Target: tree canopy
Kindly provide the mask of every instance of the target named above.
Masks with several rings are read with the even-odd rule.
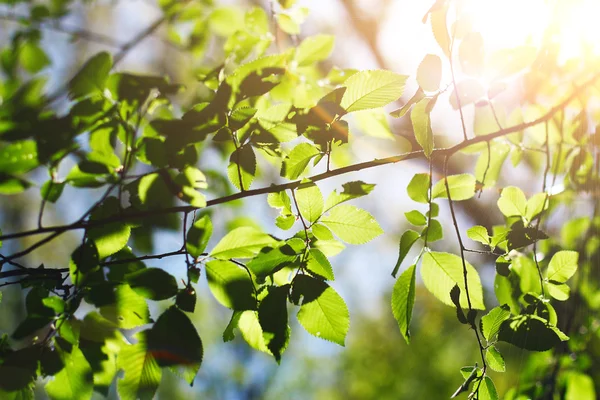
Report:
[[[281,363],[299,326],[315,337],[344,347],[355,324],[336,277],[343,268],[334,256],[387,234],[397,244],[397,262],[389,266],[387,309],[405,343],[386,341],[385,322],[370,318],[378,327],[367,334],[382,344],[364,349],[396,361],[395,348],[409,354],[412,330],[445,347],[457,344],[472,358],[468,366],[456,365],[455,392],[438,393],[440,398],[499,399],[595,399],[600,391],[600,300],[598,268],[600,261],[600,49],[591,27],[577,28],[575,17],[599,10],[587,1],[539,1],[539,22],[530,21],[520,43],[501,47],[494,40],[513,28],[508,20],[492,38],[473,0],[438,0],[424,8],[421,24],[428,27],[434,47],[419,55],[413,71],[390,68],[359,2],[341,1],[379,68],[350,68],[332,61],[337,36],[311,30],[306,20],[312,10],[300,0],[283,0],[226,5],[211,0],[157,1],[159,17],[125,41],[72,23],[92,1],[1,0],[0,83],[0,311],[15,315],[0,327],[0,398],[32,399],[41,386],[49,399],[89,399],[95,394],[126,399],[153,399],[167,370],[193,386],[210,343],[203,342],[203,328],[220,320],[197,319],[202,297],[212,296],[230,320],[218,326],[224,343],[239,341]],[[350,372],[372,375],[373,387],[353,385],[336,394],[365,398],[410,396],[415,383],[396,386],[389,374],[402,383],[403,371],[380,367],[360,372],[368,353],[344,355]],[[135,49],[151,37],[189,59],[178,74],[169,70],[169,59],[151,71],[122,66]],[[51,33],[59,32],[84,49],[67,73]],[[502,382],[500,393],[493,380],[512,367],[509,348],[526,349],[517,382]],[[389,181],[375,185],[356,174],[393,166]],[[426,328],[454,325],[462,337],[456,342]],[[454,319],[436,324],[426,309],[440,305]],[[375,272],[367,266],[354,277],[364,286]],[[383,185],[406,193],[396,199],[377,190]],[[434,371],[435,359],[422,359],[418,370]],[[151,266],[164,258],[182,269]],[[374,208],[368,200],[380,196],[386,206]],[[392,209],[405,214],[402,221],[392,219]],[[509,16],[524,12],[515,4]],[[385,234],[382,226],[400,227]],[[381,143],[375,154],[369,143]],[[432,305],[426,291],[440,303]]]

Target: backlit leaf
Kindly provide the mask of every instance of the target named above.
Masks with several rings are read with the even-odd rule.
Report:
[[[393,314],[399,326],[402,335],[408,344],[410,340],[410,334],[409,329],[415,297],[415,276],[416,266],[412,265],[400,275],[394,286],[391,303]]]

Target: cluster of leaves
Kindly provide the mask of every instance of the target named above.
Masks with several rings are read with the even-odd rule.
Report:
[[[160,22],[168,23],[168,37],[176,46],[200,56],[216,41],[221,44],[223,62],[215,66],[203,65],[199,74],[206,93],[185,106],[175,100],[184,88],[164,77],[114,72],[115,65],[135,43],[125,44],[114,57],[106,51],[90,57],[67,84],[65,92],[47,97],[40,72],[51,62],[39,45],[40,31],[33,25],[17,31],[9,47],[3,51],[0,120],[0,194],[11,195],[34,189],[31,170],[47,170],[49,178],[38,186],[42,200],[37,229],[1,236],[4,241],[47,232],[51,235],[18,253],[2,255],[0,277],[26,288],[26,317],[14,330],[0,341],[0,393],[8,398],[30,397],[37,377],[52,377],[44,387],[51,398],[91,398],[93,390],[106,395],[115,378],[121,399],[152,398],[166,366],[191,384],[203,360],[203,343],[190,317],[196,306],[196,286],[203,271],[214,299],[233,312],[222,338],[230,342],[238,332],[251,348],[270,354],[279,362],[290,340],[289,311],[297,309],[297,321],[311,334],[343,346],[349,327],[349,309],[330,283],[335,277],[330,258],[350,245],[365,244],[384,232],[369,212],[344,203],[370,194],[375,185],[351,180],[325,198],[316,182],[366,167],[346,163],[352,117],[381,136],[390,135],[383,107],[401,98],[407,76],[384,70],[361,71],[333,69],[323,76],[319,64],[333,51],[333,36],[315,35],[284,51],[266,53],[273,41],[267,13],[259,7],[247,11],[200,2],[160,2],[166,16]],[[584,354],[593,343],[593,335],[580,335],[566,344],[573,322],[563,325],[554,304],[575,298],[597,312],[596,282],[570,286],[567,282],[577,273],[589,276],[600,246],[598,214],[564,225],[561,238],[551,238],[541,230],[543,218],[598,182],[598,133],[587,135],[586,101],[575,118],[566,118],[564,109],[581,91],[542,114],[532,92],[523,102],[537,113],[501,118],[493,99],[508,86],[504,80],[529,67],[535,60],[521,56],[531,49],[519,48],[485,58],[482,36],[465,28],[450,35],[447,26],[449,4],[438,0],[427,15],[446,61],[434,54],[426,55],[415,76],[420,89],[392,117],[409,115],[419,149],[412,157],[424,156],[432,167],[437,157],[444,157],[444,177],[435,183],[432,173],[415,174],[406,189],[410,198],[428,209],[408,211],[405,219],[416,228],[403,233],[394,277],[416,242],[424,243],[417,258],[397,279],[392,296],[392,311],[408,343],[418,267],[425,287],[443,303],[455,308],[458,321],[474,331],[483,363],[461,369],[464,379],[454,396],[467,392],[471,398],[498,399],[488,368],[502,373],[506,364],[496,342],[505,342],[530,351],[556,350],[548,385],[516,388],[509,398],[540,397],[559,388],[568,392],[586,382],[585,396],[595,396],[585,364],[569,361],[568,353]],[[466,236],[485,247],[480,252],[496,259],[495,292],[498,305],[479,318],[478,311],[485,310],[484,293],[478,269],[468,262],[453,203],[468,200],[497,182],[509,153],[512,165],[546,163],[543,191],[527,198],[518,187],[504,187],[496,204],[506,223],[494,227],[472,226]],[[209,248],[214,227],[208,207],[262,194],[278,213],[274,225],[290,234],[281,238],[247,222],[233,226]],[[464,106],[475,106],[474,137],[447,149],[436,147],[430,114],[447,88],[452,88],[449,104],[461,113]],[[71,189],[102,189],[94,204],[71,224],[52,227],[43,226],[44,205],[57,202]],[[84,232],[67,266],[30,268],[16,261],[70,229]],[[429,245],[444,238],[438,199],[447,199],[461,254],[433,251]],[[280,1],[275,17],[280,30],[297,36],[306,12],[293,1]],[[168,254],[140,255],[153,249],[152,232],[161,229],[182,229],[182,247]],[[187,274],[182,287],[168,271],[147,266],[145,260],[170,256],[184,256]],[[448,159],[459,153],[479,155],[473,173],[447,175]],[[452,50],[460,40],[458,56],[465,78],[441,88],[443,62],[453,64]],[[71,4],[58,7],[31,6],[31,21],[59,21]],[[276,169],[285,183],[255,188],[265,169]],[[201,167],[203,156],[214,152],[222,158],[223,171]],[[70,101],[67,113],[53,111],[51,101],[66,93]],[[564,176],[564,192],[556,195],[547,183],[549,176]],[[479,80],[490,64],[495,68],[487,92]],[[151,318],[149,302],[160,301],[158,318]],[[370,167],[400,161],[401,157],[374,161]],[[185,38],[177,28],[196,21]],[[307,178],[311,166],[324,172]],[[178,226],[177,214],[183,214],[183,227]]]

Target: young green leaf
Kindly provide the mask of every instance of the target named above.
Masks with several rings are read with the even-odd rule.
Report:
[[[505,367],[505,362],[503,357],[501,353],[497,350],[495,346],[491,346],[486,349],[485,358],[487,362],[489,367],[495,371],[500,372],[504,372],[506,368]]]
[[[293,282],[293,297],[298,299],[302,298],[299,311],[297,315],[299,322],[310,334],[338,344],[344,346],[347,332],[349,328],[349,313],[346,305],[344,301],[335,290],[326,283],[318,279],[313,278],[306,275],[297,275]]]
[[[416,265],[412,265],[402,273],[396,282],[393,289],[391,303],[393,314],[399,326],[402,335],[408,344],[410,340],[410,334],[409,329],[415,297],[415,289]]]
[[[102,259],[114,254],[126,246],[130,236],[131,232],[130,226],[124,223],[115,222],[91,229],[88,232],[88,238],[94,242],[98,252],[98,257]]]
[[[42,186],[40,190],[41,197],[45,200],[54,203],[59,199],[65,186],[66,182],[55,182],[51,180],[47,180]]]
[[[443,229],[441,223],[435,219],[430,219],[428,224],[423,230],[420,237],[427,241],[427,243],[431,243],[443,239]]]
[[[112,58],[110,54],[106,52],[101,52],[89,59],[69,83],[69,96],[73,101],[91,94],[100,93],[104,90],[109,73],[112,67]]]
[[[328,196],[324,207],[325,212],[337,205],[347,201],[365,196],[371,192],[374,188],[376,184],[368,184],[362,181],[351,181],[353,182],[348,182],[342,185],[343,190],[339,193],[336,189]]]
[[[255,177],[257,172],[256,156],[251,145],[244,145],[233,152],[230,157],[230,163],[227,169],[227,174],[232,184],[240,190],[248,190]]]
[[[100,307],[100,313],[108,320],[116,324],[123,329],[132,329],[147,324],[150,320],[150,314],[146,300],[135,292],[128,284],[117,285],[113,295],[112,303]]]
[[[548,282],[545,287],[549,295],[555,299],[559,301],[567,301],[570,295],[570,290],[569,286],[563,283],[558,283],[556,284],[552,282]]]
[[[434,148],[434,139],[431,124],[429,111],[428,107],[431,99],[427,98],[424,98],[417,103],[413,108],[411,112],[411,121],[416,141],[423,149],[425,156],[429,158]]]
[[[421,89],[428,92],[433,92],[438,90],[440,84],[442,72],[442,63],[439,56],[431,54],[427,54],[418,67],[416,79]]]
[[[299,211],[302,217],[311,224],[318,220],[323,212],[324,206],[324,200],[321,192],[318,186],[312,183],[308,185],[303,186],[296,190],[295,196],[298,204]]]
[[[500,197],[497,203],[498,207],[503,214],[507,217],[516,216],[525,216],[526,214],[527,200],[524,194],[520,188],[512,186],[510,186],[503,189]]]
[[[547,275],[548,280],[563,283],[572,277],[577,270],[579,254],[575,251],[562,250],[554,254],[548,266]]]
[[[126,275],[126,279],[130,287],[138,294],[146,298],[153,300],[164,300],[172,297],[177,294],[177,282],[174,276],[159,268],[145,268]]]
[[[328,280],[335,280],[333,270],[331,264],[323,252],[316,248],[311,248],[309,251],[309,256],[307,260],[307,264],[306,268],[313,273],[318,275]]]
[[[273,355],[267,346],[259,320],[258,313],[257,311],[249,310],[241,312],[237,326],[244,340],[253,348],[271,355]]]
[[[281,169],[281,176],[290,179],[297,179],[305,170],[311,160],[321,153],[315,146],[308,143],[300,143],[295,147],[283,161]]]
[[[423,226],[427,224],[427,218],[422,213],[417,210],[413,210],[405,213],[405,216],[408,222],[415,226]]]
[[[153,398],[161,380],[162,372],[153,354],[148,351],[147,340],[147,331],[143,331],[136,334],[137,343],[124,346],[119,353],[118,358],[118,368],[124,371],[124,376],[117,381],[117,390],[121,399],[126,400],[135,400],[139,398],[149,399]]]
[[[460,257],[450,253],[432,252],[427,252],[423,257],[421,269],[421,274],[426,288],[436,297],[445,304],[452,306],[454,305],[450,297],[450,292],[455,285],[458,285],[461,291],[460,304],[462,308],[469,308],[469,303],[467,297],[463,272],[463,261]],[[477,270],[465,260],[465,264],[467,275],[467,280],[470,302],[473,309],[485,309],[483,298],[483,292],[481,282]]]
[[[503,322],[509,318],[511,314],[508,306],[504,305],[493,308],[489,313],[482,317],[480,322],[481,326],[481,331],[484,337],[488,342],[492,340],[494,336],[499,330]]]
[[[254,285],[248,273],[243,268],[230,261],[214,260],[206,263],[206,274],[209,287],[214,297],[224,306],[234,310],[249,310],[256,309],[256,298]]]
[[[209,215],[204,215],[196,221],[194,223],[188,230],[186,238],[186,249],[191,256],[195,258],[200,257],[204,251],[212,234],[213,227]]]
[[[70,353],[64,351],[60,351],[63,360],[64,368],[57,373],[51,381],[46,384],[45,389],[48,395],[51,399],[64,400],[77,398],[82,399],[91,398],[93,392],[94,386],[92,371],[90,365],[78,347],[73,347]]]
[[[421,203],[428,203],[429,199],[429,188],[431,181],[431,176],[426,173],[418,173],[420,174],[415,174],[409,183],[407,188],[407,192],[410,198],[414,201]]]
[[[474,241],[481,243],[484,245],[489,246],[490,244],[490,238],[487,230],[485,227],[478,225],[472,227],[467,230],[467,236]]]
[[[16,174],[28,172],[30,171],[39,165],[38,156],[38,150],[36,142],[32,140],[24,140],[0,146],[0,173]]]
[[[548,194],[544,193],[538,193],[529,198],[527,201],[525,217],[528,221],[532,221],[538,215],[548,208],[549,202]]]
[[[244,226],[235,229],[231,231],[221,239],[217,245],[213,249],[210,255],[215,258],[221,259],[240,258],[253,258],[263,247],[276,244],[277,240],[263,232],[258,230],[254,227]]]
[[[407,77],[404,75],[399,75],[390,71],[382,70],[373,70],[371,71],[361,71],[353,75],[345,81],[346,90],[340,104],[347,112],[350,112],[382,107],[401,97]]]
[[[334,36],[321,34],[309,37],[302,41],[296,50],[295,59],[299,67],[310,65],[316,62],[324,60],[328,58],[333,49],[335,40]]]
[[[479,393],[478,400],[499,400],[498,394],[494,384],[492,380],[489,376],[485,376],[479,388]]]
[[[352,244],[364,244],[375,238],[384,232],[371,214],[366,211],[356,207],[348,205],[341,205],[332,209],[328,215],[321,217],[320,222],[327,226],[334,234],[347,243]]]
[[[392,273],[392,276],[395,277],[403,261],[412,247],[415,242],[417,241],[420,236],[416,231],[412,230],[407,230],[402,234],[399,244],[399,254],[398,259]]]
[[[447,181],[448,187],[452,201],[458,201],[467,200],[473,197],[475,193],[476,180],[474,176],[470,174],[459,174],[457,175],[452,175],[437,182],[432,189],[432,198],[448,198],[448,194],[446,186],[446,179]]]

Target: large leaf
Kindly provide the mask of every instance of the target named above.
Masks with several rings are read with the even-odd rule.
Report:
[[[434,140],[428,107],[430,103],[430,99],[424,98],[417,103],[413,108],[411,112],[411,120],[415,137],[416,140],[423,149],[425,156],[429,158],[434,148]]]
[[[501,195],[497,203],[500,210],[506,217],[515,216],[523,216],[526,214],[527,200],[524,194],[520,188],[512,186],[503,188]]]
[[[100,308],[101,314],[107,319],[118,325],[121,329],[132,329],[147,324],[150,319],[148,307],[145,299],[139,295],[127,284],[117,286],[114,292],[112,302]]]
[[[548,280],[563,283],[572,277],[576,271],[578,266],[578,260],[579,254],[575,251],[560,251],[553,255],[548,266],[547,275]]]
[[[547,321],[535,315],[520,315],[504,321],[499,329],[498,340],[510,343],[520,348],[533,351],[544,351],[549,350],[557,346],[562,341],[569,339],[555,327],[549,325]]]
[[[137,400],[138,398],[144,400],[151,400],[154,396],[159,384],[161,380],[162,372],[158,363],[153,354],[148,350],[148,331],[144,331],[136,334],[137,343],[122,348],[118,357],[118,367],[124,371],[124,376],[117,381],[117,390],[119,395],[122,400]]]
[[[206,263],[206,272],[209,288],[216,299],[224,306],[236,310],[241,310],[256,309],[256,299],[254,286],[247,271],[230,261],[214,260]]]
[[[375,238],[384,232],[372,215],[366,211],[356,207],[348,205],[341,205],[332,209],[328,215],[321,218],[320,221],[324,224],[336,235],[342,240],[350,244],[364,244]]]
[[[469,308],[466,291],[463,269],[463,262],[461,257],[449,253],[435,252],[427,252],[423,257],[421,269],[421,274],[426,288],[436,297],[445,304],[454,306],[450,294],[452,289],[456,284],[460,289],[460,304],[462,308]],[[481,282],[478,273],[473,266],[465,260],[467,276],[467,281],[472,309],[485,309],[483,298],[483,292]]]
[[[129,285],[135,292],[144,297],[153,300],[164,300],[172,297],[177,294],[177,282],[174,276],[159,268],[144,268],[127,275],[126,279]]]
[[[109,73],[112,67],[112,58],[110,54],[106,52],[101,52],[89,59],[69,83],[69,97],[74,100],[95,93],[100,93],[104,90]]]
[[[271,286],[267,289],[268,293],[262,300],[259,306],[258,315],[260,326],[262,328],[264,341],[267,347],[278,363],[280,362],[281,356],[285,350],[289,341],[290,331],[288,324],[287,299],[288,299],[289,285],[285,285],[278,287]]]
[[[324,200],[321,192],[316,184],[311,184],[297,189],[295,195],[300,213],[305,220],[311,223],[315,222],[322,214],[324,206]]]
[[[398,99],[402,95],[407,76],[384,70],[374,70],[370,71],[362,71],[353,75],[345,81],[346,90],[340,104],[347,112],[357,111],[381,107],[386,105]]]
[[[265,246],[274,245],[277,241],[265,233],[253,227],[246,226],[237,228],[225,235],[213,249],[210,255],[215,258],[221,259],[240,258],[250,258],[254,256]]]
[[[70,354],[63,350],[62,353],[64,368],[57,373],[52,380],[45,385],[45,390],[49,397],[53,400],[90,399],[92,395],[94,387],[93,376],[91,367],[81,351],[78,347],[72,347]]]
[[[410,334],[409,329],[415,297],[415,277],[416,265],[412,265],[402,273],[396,282],[393,289],[391,303],[393,315],[398,323],[401,333],[408,344],[410,340]]]
[[[335,290],[326,283],[321,280],[310,277],[306,275],[299,275],[294,279],[293,286],[293,297],[299,302],[301,297],[300,309],[297,316],[300,323],[310,334],[338,344],[343,346],[345,343],[345,339],[349,326],[349,311],[344,301]]]
[[[147,333],[147,342],[148,350],[160,367],[170,367],[174,369],[181,368],[185,379],[188,383],[192,384],[194,378],[200,367],[203,357],[203,347],[202,342],[194,326],[186,314],[174,306],[170,306],[158,319],[152,328]]]

